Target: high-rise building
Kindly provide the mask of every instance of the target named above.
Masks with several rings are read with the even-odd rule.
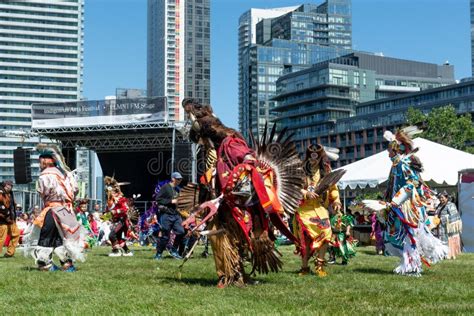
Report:
[[[351,2],[346,0],[328,0],[321,5],[309,4],[302,5],[291,11],[286,14],[259,22],[256,26],[256,30],[257,44],[265,44],[268,40],[275,39],[280,39],[317,44],[325,46],[332,46],[350,50],[352,47]]]
[[[470,13],[471,31],[471,59],[472,75],[474,78],[474,0],[470,0]]]
[[[13,151],[17,146],[34,147],[39,140],[37,137],[28,137],[28,132],[31,126],[31,104],[45,102],[57,102],[82,99],[83,51],[83,24],[84,0],[46,0],[42,1],[28,0],[20,1],[0,1],[0,140],[0,180],[13,179]],[[38,175],[39,170],[37,163],[33,163],[33,176]],[[37,156],[33,155],[31,160],[36,161]],[[26,137],[16,137],[21,135]]]
[[[239,62],[243,50],[247,47],[253,44],[256,44],[256,27],[257,23],[265,19],[269,19],[273,18],[278,17],[285,14],[297,9],[297,5],[292,7],[287,7],[267,9],[259,9],[253,8],[247,11],[239,17],[239,21],[238,34],[239,38],[238,40],[238,44]]]
[[[247,132],[249,124],[248,107],[246,103],[244,107],[244,95],[247,95],[248,91],[243,91],[249,87],[244,85],[243,78],[244,74],[243,57],[244,52],[251,46],[257,44],[256,33],[256,24],[263,20],[268,21],[272,18],[280,16],[297,9],[297,5],[292,7],[287,7],[267,9],[262,9],[252,8],[241,15],[239,19],[238,34],[238,70],[239,92],[239,126],[240,130],[245,132],[247,137]]]
[[[260,135],[266,121],[271,121],[275,117],[271,110],[276,106],[276,102],[272,100],[276,92],[276,81],[280,76],[289,72],[305,69],[316,63],[350,53],[352,44],[351,0],[327,0],[320,5],[308,4],[295,7],[266,10],[251,9],[240,16],[239,24],[239,129],[247,139],[251,130],[254,135]]]
[[[192,97],[205,104],[210,104],[210,0],[148,0],[148,30],[147,77],[147,90],[148,96],[164,96],[168,97],[169,119],[173,121],[179,121],[184,119],[184,113],[180,104],[183,98]]]

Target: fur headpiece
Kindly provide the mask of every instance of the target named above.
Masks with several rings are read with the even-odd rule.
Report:
[[[71,171],[65,162],[64,156],[63,156],[61,151],[56,145],[52,144],[49,144],[39,143],[36,148],[39,153],[39,157],[42,158],[51,158],[54,162],[55,167],[59,169],[62,174],[66,175],[66,173]]]
[[[191,129],[189,133],[189,137],[193,142],[198,143],[201,138],[204,138],[212,141],[217,147],[226,136],[233,135],[243,139],[243,137],[235,130],[225,126],[214,113],[210,105],[203,105],[193,99],[187,98],[182,101],[182,105],[188,117],[188,120],[191,124]]]
[[[306,174],[311,174],[311,166],[310,161],[317,161],[320,168],[322,170],[326,173],[331,171],[330,160],[334,161],[339,158],[339,150],[335,148],[327,147],[323,146],[319,144],[311,144],[307,147],[304,162],[304,167]]]
[[[306,152],[305,160],[321,160],[324,156],[325,158],[326,154],[322,145],[318,144],[314,145],[315,144],[311,144],[307,147]]]
[[[339,158],[339,149],[318,144],[314,145],[315,144],[311,144],[307,147],[306,154],[306,159],[317,159],[326,158],[332,161],[337,161]]]
[[[204,105],[200,104],[197,100],[190,98],[186,98],[182,101],[182,105],[186,113],[191,116],[194,116],[195,119],[200,119],[206,116],[212,116],[216,117],[211,106],[209,105]]]

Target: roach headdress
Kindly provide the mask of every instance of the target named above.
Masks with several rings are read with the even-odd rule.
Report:
[[[52,144],[49,144],[39,143],[36,148],[39,153],[39,157],[42,158],[50,158],[53,160],[54,164],[60,171],[62,173],[66,176],[66,173],[70,171],[69,167],[65,164],[65,160],[63,155],[62,155],[61,151],[56,145]]]

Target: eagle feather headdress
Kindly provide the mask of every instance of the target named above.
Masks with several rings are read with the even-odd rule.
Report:
[[[396,151],[404,154],[408,154],[414,151],[414,146],[412,140],[413,136],[423,132],[416,126],[409,126],[402,129],[397,130],[395,134],[388,130],[384,132],[384,137],[389,143],[390,141],[389,147]]]
[[[120,187],[123,185],[127,185],[131,183],[127,182],[119,182],[113,177],[115,176],[109,177],[111,176],[105,176],[104,179],[104,183],[106,192],[108,191],[112,191],[121,192],[121,191]]]

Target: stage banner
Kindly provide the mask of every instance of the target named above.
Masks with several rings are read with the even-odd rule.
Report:
[[[32,129],[67,127],[82,127],[104,125],[116,125],[161,122],[165,122],[167,118],[168,108],[166,97],[154,97],[150,98],[118,99],[87,101],[81,101],[54,103],[40,103],[32,105]]]

